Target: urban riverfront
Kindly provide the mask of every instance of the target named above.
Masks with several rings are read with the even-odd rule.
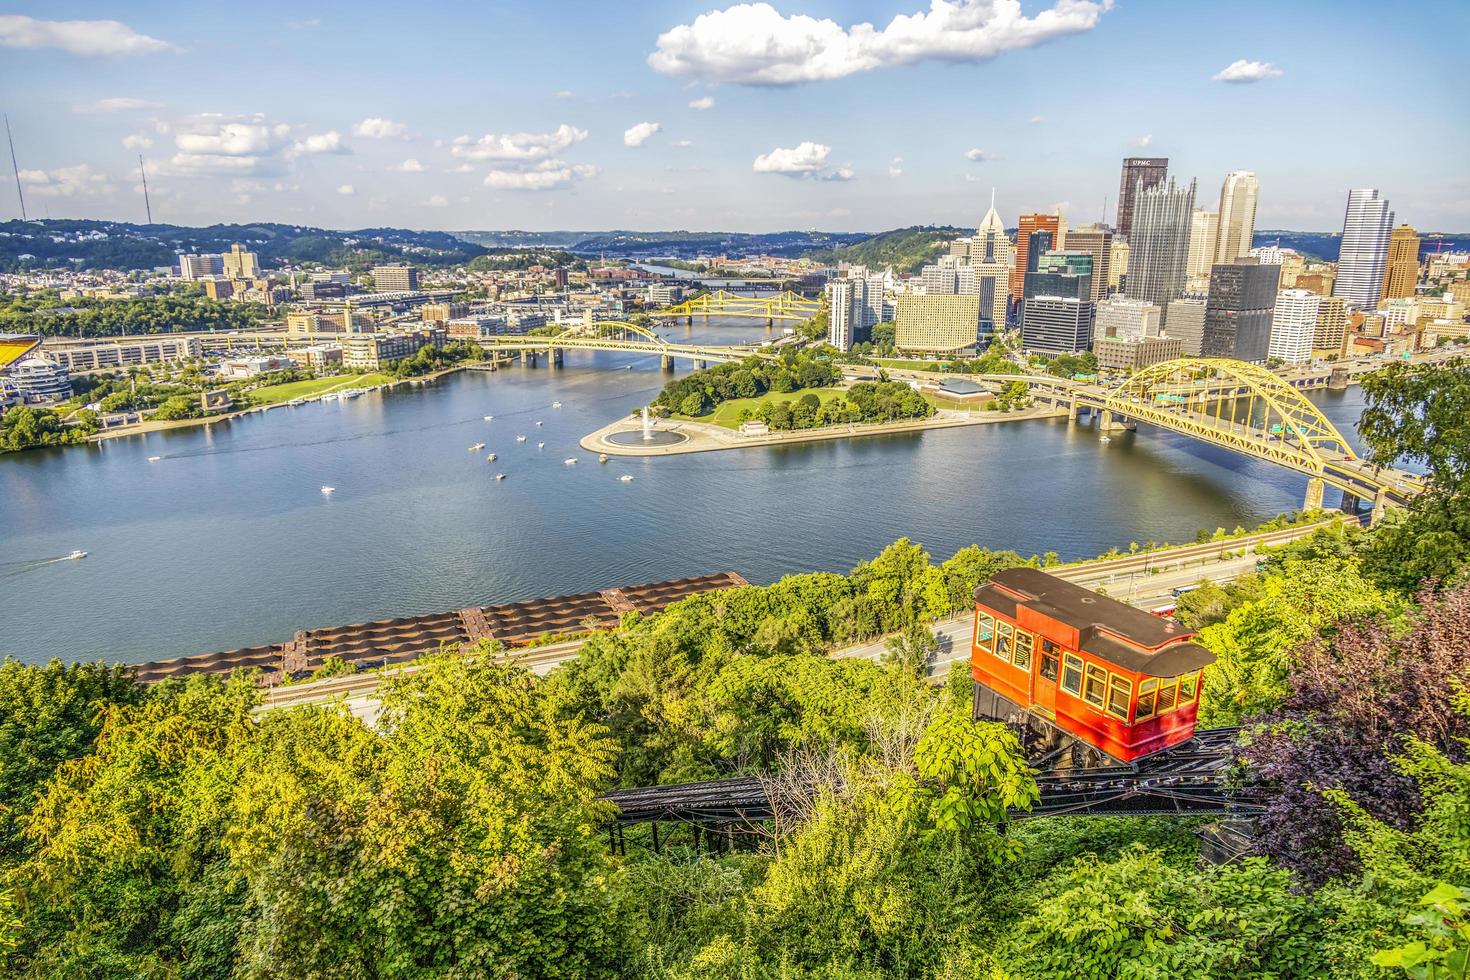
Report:
[[[156,433],[90,448],[19,453],[0,461],[1,549],[7,561],[58,556],[80,547],[90,557],[22,572],[0,565],[8,598],[0,649],[24,660],[107,658],[135,662],[274,641],[302,629],[730,570],[759,583],[799,570],[846,570],[903,535],[921,542],[938,558],[969,544],[1078,558],[1143,541],[1189,541],[1200,528],[1250,526],[1300,505],[1304,480],[1295,474],[1160,432],[1116,433],[1106,445],[1089,426],[1044,420],[778,447],[760,452],[598,462],[577,447],[582,435],[648,401],[667,378],[653,357],[568,353],[565,367],[463,373],[427,385],[255,415],[208,428]],[[1362,397],[1353,390],[1312,396],[1350,438]],[[671,330],[669,336],[732,343],[765,337],[763,326]]]

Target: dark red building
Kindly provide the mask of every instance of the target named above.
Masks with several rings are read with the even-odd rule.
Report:
[[[976,614],[971,657],[971,676],[989,694],[988,716],[1008,718],[1026,713],[1120,761],[1132,761],[1190,739],[1195,729],[1202,669],[1216,658],[1180,626],[1031,567],[1000,571],[975,592]]]

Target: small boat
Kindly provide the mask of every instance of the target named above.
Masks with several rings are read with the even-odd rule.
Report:
[[[87,557],[88,553],[84,550],[76,549],[71,552],[66,556],[66,560],[75,560]]]
[[[559,401],[555,401],[551,404],[553,408],[561,408],[563,403]]]
[[[1111,438],[1106,435],[1102,435],[1099,439],[1099,443],[1107,443],[1111,442]]]
[[[621,482],[628,483],[633,482],[635,478],[631,475],[625,474],[619,477]]]
[[[325,495],[330,495],[335,491],[335,487],[324,485],[320,488],[321,493]]]
[[[564,460],[564,465],[576,465],[577,459],[573,457],[569,457]]]
[[[627,370],[632,370],[632,365],[625,365],[624,369]]]
[[[517,435],[515,441],[518,443],[523,443],[526,441],[526,437],[523,435]]]
[[[544,449],[545,443],[546,442],[542,441],[537,443],[537,449]]]
[[[598,462],[604,464],[608,462],[610,457],[605,453],[600,453]]]
[[[493,421],[494,417],[493,415],[486,415],[483,417],[484,421]]]
[[[497,458],[497,454],[493,452],[488,454],[487,461],[494,462]]]
[[[151,462],[155,462],[161,460],[161,456],[156,455],[154,456],[147,457],[147,461]]]
[[[482,442],[473,445],[468,448],[468,452],[477,452],[485,448],[485,444]]]
[[[542,421],[538,420],[535,424],[537,427],[541,427],[544,423]]]
[[[502,472],[495,475],[495,480],[499,481],[505,479],[506,475]]]

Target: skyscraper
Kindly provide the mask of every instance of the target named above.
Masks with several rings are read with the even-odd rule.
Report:
[[[1039,296],[1065,297],[1091,302],[1091,285],[1094,269],[1091,255],[1086,252],[1069,251],[1050,251],[1039,258],[1036,271],[1026,273],[1023,295],[1023,300]]]
[[[969,266],[961,270],[961,292],[975,292],[979,300],[979,340],[984,343],[999,329],[1003,329],[1006,323],[1009,297],[1008,291],[1012,262],[1012,247],[993,202],[970,241]]]
[[[1311,359],[1320,305],[1323,298],[1317,294],[1306,290],[1289,289],[1278,292],[1272,317],[1268,356],[1289,364],[1301,364]]]
[[[1207,285],[1211,267],[1214,261],[1218,213],[1194,208],[1191,218],[1190,235],[1186,274],[1189,288],[1203,292]]]
[[[1100,225],[1084,226],[1068,230],[1066,238],[1066,250],[1072,252],[1083,252],[1092,256],[1091,300],[1095,303],[1105,298],[1108,294],[1112,237],[1112,230]]]
[[[1124,158],[1122,165],[1122,174],[1117,209],[1117,234],[1124,238],[1131,238],[1136,206],[1136,196],[1141,186],[1145,191],[1163,183],[1167,176],[1168,158]]]
[[[1187,188],[1178,187],[1171,178],[1167,184],[1142,190],[1134,204],[1133,232],[1130,238],[1129,271],[1125,293],[1128,297],[1153,303],[1163,309],[1185,290],[1189,239],[1195,192],[1195,181],[1191,181]]]
[[[1375,308],[1381,293],[1394,214],[1389,208],[1389,203],[1376,188],[1351,189],[1348,198],[1340,247],[1337,275],[1332,295],[1343,298],[1350,306],[1370,310]]]
[[[1271,328],[1280,270],[1280,265],[1262,265],[1249,258],[1226,264],[1216,264],[1212,270],[1203,328],[1202,353],[1205,357],[1233,358],[1262,364],[1269,355]]]
[[[1408,298],[1414,295],[1419,276],[1419,266],[1418,255],[1420,240],[1416,230],[1405,223],[1392,229],[1389,240],[1384,279],[1379,300]]]
[[[1035,264],[1028,259],[1030,250],[1029,241],[1032,234],[1039,231],[1045,231],[1051,233],[1052,247],[1056,248],[1059,240],[1059,215],[1033,214],[1024,214],[1019,217],[1015,263],[1011,273],[1009,286],[1011,297],[1019,301],[1023,295],[1025,274],[1029,269],[1034,272]]]
[[[1234,171],[1226,176],[1221,191],[1213,263],[1231,263],[1249,254],[1252,247],[1259,186],[1256,175],[1248,171]]]

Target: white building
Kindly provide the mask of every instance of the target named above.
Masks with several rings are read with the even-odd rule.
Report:
[[[853,266],[846,269],[844,275],[830,280],[826,287],[829,312],[829,342],[841,351],[851,350],[853,345],[870,340],[873,325],[893,319],[893,305],[887,295],[891,285],[891,272],[873,276],[864,266]]]
[[[1349,192],[1340,247],[1337,275],[1333,288],[1333,296],[1342,298],[1351,306],[1367,310],[1376,308],[1380,295],[1387,259],[1389,240],[1395,216],[1377,189],[1354,189]]]
[[[6,370],[6,380],[25,400],[40,401],[59,401],[70,397],[72,392],[67,369],[40,356],[31,355],[13,364]]]
[[[1290,364],[1304,363],[1311,359],[1321,297],[1318,293],[1299,289],[1289,289],[1278,292],[1271,322],[1268,356]]]
[[[204,279],[223,274],[223,258],[219,255],[202,254],[194,255],[179,254],[178,258],[181,277],[186,280]]]
[[[1162,310],[1155,304],[1123,297],[1114,297],[1097,304],[1094,332],[1094,341],[1110,337],[1131,341],[1137,341],[1159,335]]]

